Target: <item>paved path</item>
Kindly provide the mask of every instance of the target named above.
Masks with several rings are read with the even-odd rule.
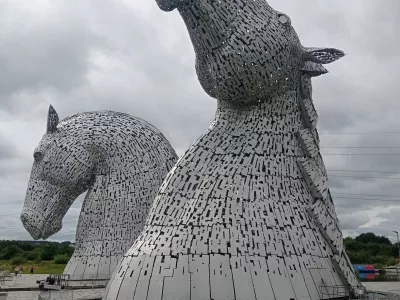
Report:
[[[25,289],[30,288],[34,290],[38,289],[38,285],[36,281],[45,279],[50,275],[44,274],[34,274],[32,275],[24,274],[22,275],[18,275],[17,277],[13,277],[13,280],[9,281],[5,281],[5,282],[0,284],[0,288],[6,291],[9,289],[13,289],[18,288]],[[91,280],[86,281],[70,281],[68,285],[76,288],[80,288],[84,289],[86,287],[92,288],[94,286],[104,286],[107,284],[107,280],[97,280],[95,281]]]
[[[363,282],[363,284],[368,290],[373,291],[379,291],[395,293],[400,294],[400,282]]]
[[[7,300],[38,300],[39,292],[32,291],[30,292],[9,292],[8,295]]]
[[[24,288],[31,287],[38,287],[38,285],[35,280],[39,280],[44,279],[49,276],[45,274],[34,274],[30,275],[26,274],[21,274],[23,275],[19,275],[16,277],[14,276],[12,281],[6,281],[0,285],[1,288],[18,287]]]
[[[88,299],[96,297],[98,298],[103,296],[105,289],[87,289],[85,290],[64,290],[60,292],[52,292],[51,296],[51,300],[64,299]],[[49,275],[45,274],[22,274],[15,278],[11,281],[7,281],[0,285],[3,288],[38,288],[37,280],[45,279]],[[39,291],[20,291],[16,292],[8,292],[7,300],[37,300],[40,293]],[[78,286],[91,286],[92,282],[71,282],[71,285]],[[49,295],[49,292],[42,292],[43,296]]]
[[[88,299],[95,297],[101,297],[106,289],[88,289],[86,290],[63,291],[61,292],[52,292],[51,300],[55,300],[60,299],[60,300],[67,299],[69,300],[74,299]],[[3,287],[38,287],[36,280],[44,279],[49,275],[43,274],[34,274],[32,275],[24,274],[21,276],[19,276],[12,281],[8,281],[1,285]],[[368,290],[375,291],[379,291],[396,293],[400,293],[400,282],[366,282],[362,283],[367,287]],[[40,292],[38,291],[30,291],[26,292],[9,292],[6,300],[37,300]],[[73,282],[72,285],[84,285],[84,284],[77,282]],[[90,286],[91,283],[87,283],[86,285]]]
[[[103,296],[105,289],[95,289],[93,290],[80,290],[70,291],[52,292],[50,299],[49,295],[50,297],[49,292],[42,293],[42,297],[48,297],[46,299],[55,300],[87,299],[100,298]],[[38,295],[39,297],[40,292],[9,292],[8,295],[7,300],[38,300]]]

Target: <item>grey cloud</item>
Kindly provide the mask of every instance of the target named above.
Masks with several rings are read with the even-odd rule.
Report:
[[[2,21],[2,32],[0,39],[1,46],[0,51],[0,64],[2,68],[0,79],[0,107],[13,111],[20,109],[17,97],[10,97],[14,94],[18,95],[25,91],[38,91],[44,88],[52,88],[65,91],[83,84],[89,67],[88,56],[91,50],[99,46],[99,41],[94,33],[89,30],[85,23],[84,17],[72,4],[54,4],[57,9],[46,11],[41,15],[30,14],[25,10],[6,2],[1,4],[0,19],[8,21]]]
[[[14,158],[19,155],[18,154],[17,151],[15,147],[11,141],[3,136],[0,131],[0,169],[2,164],[4,160],[8,160]]]
[[[365,34],[365,38],[358,45],[358,47],[367,48],[381,60],[387,60],[398,59],[398,51],[397,47],[393,47],[393,44],[400,44],[400,38],[398,34],[398,29],[400,26],[400,21],[398,17],[400,10],[400,3],[395,0],[385,1],[385,4],[370,0],[367,2],[369,3],[376,19],[381,20],[379,24],[375,22],[365,22],[365,27],[360,28],[359,30],[361,34]],[[367,31],[370,35],[366,35]]]
[[[362,226],[366,224],[370,221],[370,219],[366,213],[362,212],[355,212],[357,213],[345,214],[341,215],[340,222],[340,228],[343,230],[353,230],[357,229],[361,226]]]
[[[376,216],[383,218],[390,219],[392,220],[400,215],[400,207],[395,207],[397,208],[393,208],[388,212],[380,213]],[[396,224],[398,224],[398,220],[396,220]]]
[[[329,187],[332,189],[340,189],[344,187],[345,187],[345,183],[343,179],[341,178],[335,177],[331,177],[330,175],[329,180]]]
[[[2,104],[14,109],[14,113],[24,114],[23,106],[30,102],[42,107],[35,112],[38,118],[51,102],[61,115],[68,116],[82,110],[88,111],[106,109],[126,112],[147,120],[159,128],[171,140],[174,147],[183,149],[205,130],[211,122],[217,101],[209,98],[202,90],[194,73],[194,54],[184,27],[179,24],[177,33],[172,34],[171,43],[175,38],[176,50],[170,49],[170,45],[161,44],[163,32],[157,31],[151,18],[144,18],[136,11],[129,9],[122,4],[116,5],[107,1],[98,1],[98,5],[85,12],[88,16],[74,13],[74,17],[77,21],[74,27],[67,27],[71,38],[64,35],[64,20],[69,18],[65,11],[59,8],[65,16],[59,22],[55,22],[55,28],[42,28],[42,35],[48,37],[52,34],[59,36],[53,43],[51,38],[46,39],[50,44],[39,44],[45,53],[46,65],[35,69],[36,74],[31,74],[34,79],[43,82],[42,86],[35,85],[36,92],[23,91],[23,97],[8,97]],[[57,41],[71,43],[71,47],[57,51],[49,51],[56,48]],[[27,77],[30,73],[20,67],[18,59],[14,59],[12,66]],[[161,17],[161,22],[169,16],[155,10]],[[30,57],[31,63],[41,63],[37,57]],[[23,80],[16,81],[24,87],[31,86]],[[72,5],[66,5],[67,11],[73,11]],[[186,126],[195,122],[201,126]],[[66,72],[63,65],[69,68]]]
[[[373,210],[377,207],[384,207],[388,205],[399,205],[400,202],[384,201],[382,200],[395,200],[400,198],[386,197],[382,197],[385,195],[396,195],[398,190],[398,182],[390,183],[380,181],[377,179],[370,183],[360,182],[359,180],[350,178],[342,178],[345,183],[345,187],[341,189],[332,189],[332,195],[337,206],[344,210],[348,211]]]

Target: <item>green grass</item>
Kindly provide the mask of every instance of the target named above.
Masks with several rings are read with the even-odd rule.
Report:
[[[22,265],[23,269],[22,275],[23,274],[29,274],[31,266],[32,267],[34,268],[34,273],[37,274],[62,274],[66,265],[64,264],[55,264],[51,261],[43,261],[39,263],[33,262],[28,262]],[[14,271],[15,266],[12,265],[10,261],[4,260],[0,260],[0,271],[3,270],[7,270],[13,273]]]

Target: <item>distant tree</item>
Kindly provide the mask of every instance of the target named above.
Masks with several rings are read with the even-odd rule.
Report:
[[[65,255],[68,259],[72,256],[74,249],[70,246],[71,242],[65,241],[61,243],[56,242],[38,241],[18,241],[0,240],[0,260],[10,260],[16,257],[16,261],[21,260],[21,257],[29,261],[41,262],[41,260],[45,260],[52,261],[56,255]]]
[[[70,258],[68,255],[64,254],[62,255],[56,255],[54,258],[53,262],[56,264],[67,264]]]
[[[372,256],[377,256],[381,254],[381,245],[376,243],[370,243],[367,245],[367,249]]]
[[[393,245],[392,244],[389,239],[383,236],[379,236],[372,233],[364,233],[354,238],[345,238],[344,241],[345,248],[350,260],[354,264],[372,264],[380,266],[385,266],[393,262],[393,258],[398,256],[397,244]]]
[[[53,260],[55,256],[57,253],[58,248],[57,245],[51,244],[45,244],[47,245],[43,245],[41,248],[42,251],[40,256],[41,258],[41,260],[45,260],[48,261]]]
[[[355,251],[355,252],[363,249],[364,248],[364,244],[354,240],[345,240],[344,243],[347,251]]]
[[[380,245],[380,249],[381,249],[379,254],[383,256],[389,257],[393,257],[392,251],[393,246],[391,245],[382,244]]]
[[[364,250],[362,250],[355,254],[357,255],[356,256],[357,264],[367,264],[372,263],[372,261],[370,253]]]
[[[57,255],[68,255],[66,256],[71,257],[73,253],[74,249],[68,245],[64,244],[62,244],[58,247],[57,251]]]
[[[387,267],[388,266],[391,266],[396,265],[396,260],[395,259],[391,257],[392,258],[388,258],[386,262]]]
[[[363,233],[356,237],[355,240],[366,244],[371,243],[383,244],[388,245],[392,245],[391,241],[386,237],[382,236],[378,236],[371,232],[367,233]]]
[[[15,245],[11,245],[2,249],[0,253],[0,259],[7,260],[11,259],[12,258],[18,254],[22,253],[23,251],[23,250]]]
[[[370,256],[370,259],[368,263],[370,263],[376,265],[386,265],[388,260],[390,257],[379,255],[377,256]]]
[[[378,243],[386,245],[392,245],[392,243],[387,237],[383,236],[378,236]]]
[[[27,252],[26,251],[26,256],[27,260],[32,261],[41,261],[41,257],[42,249],[38,247],[31,251]]]
[[[15,245],[15,241],[14,243],[11,241],[2,240],[1,242],[0,240],[0,251],[1,251],[5,248],[12,245]]]
[[[17,246],[24,251],[30,251],[34,250],[37,246],[31,243],[23,242],[19,242],[18,241]]]
[[[369,263],[369,258],[365,251],[356,252],[348,251],[347,253],[351,262],[354,264],[362,264]]]
[[[21,265],[27,262],[27,261],[26,257],[25,257],[21,255],[18,255],[14,257],[11,260],[11,264],[14,266]]]
[[[397,257],[399,257],[399,253],[398,244],[396,243],[394,244],[393,244],[391,253],[393,257],[399,258]]]

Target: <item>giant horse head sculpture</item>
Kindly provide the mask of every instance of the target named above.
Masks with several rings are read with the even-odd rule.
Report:
[[[177,9],[186,23],[196,54],[196,69],[199,80],[205,91],[212,97],[230,102],[255,103],[283,93],[289,90],[295,90],[299,80],[300,72],[306,72],[313,76],[319,75],[327,72],[322,65],[330,63],[345,55],[342,51],[331,48],[307,48],[302,46],[288,16],[274,9],[264,0],[227,0],[223,1],[209,0],[155,0],[160,8],[166,11]]]
[[[46,239],[61,229],[63,217],[74,201],[80,194],[88,190],[83,202],[77,227],[75,251],[64,272],[73,276],[108,276],[115,268],[120,258],[131,245],[143,228],[149,208],[164,178],[177,160],[176,154],[168,141],[158,129],[142,119],[122,113],[107,111],[83,112],[60,121],[53,107],[50,107],[47,120],[47,130],[34,153],[34,161],[21,218],[24,226],[34,239]]]
[[[57,129],[59,118],[54,108],[50,106],[47,123],[47,130],[45,134],[37,147],[34,151],[34,160],[25,200],[24,208],[21,215],[21,219],[25,227],[34,239],[45,239],[59,231],[62,227],[62,219],[76,198],[88,189],[93,176],[93,161],[89,154],[76,139],[72,139],[64,132]]]
[[[265,0],[155,0],[163,10],[170,11],[176,8],[184,19],[196,53],[196,70],[202,86],[210,96],[218,99],[219,106],[213,124],[186,152],[171,171],[158,192],[142,232],[124,258],[109,283],[104,299],[187,299],[322,299],[321,286],[360,286],[345,253],[341,235],[327,185],[326,170],[319,152],[319,143],[316,128],[317,115],[311,99],[311,77],[327,72],[322,65],[343,56],[343,52],[330,48],[306,48],[302,46],[288,16],[272,9]]]
[[[130,245],[135,233],[141,230],[149,205],[167,173],[176,161],[176,153],[163,135],[155,127],[143,120],[129,115],[110,111],[80,113],[60,121],[55,109],[50,106],[47,121],[47,130],[34,153],[34,160],[21,218],[24,226],[34,239],[45,239],[59,231],[62,226],[62,219],[76,198],[85,191],[89,190],[84,201],[77,229],[77,239],[80,243],[93,241],[95,232],[99,240],[108,227],[123,227],[123,240]],[[120,236],[109,231],[108,242]],[[90,234],[86,231],[89,223],[92,227]],[[127,226],[125,222],[134,222],[133,226]],[[112,255],[116,255],[116,249]]]

